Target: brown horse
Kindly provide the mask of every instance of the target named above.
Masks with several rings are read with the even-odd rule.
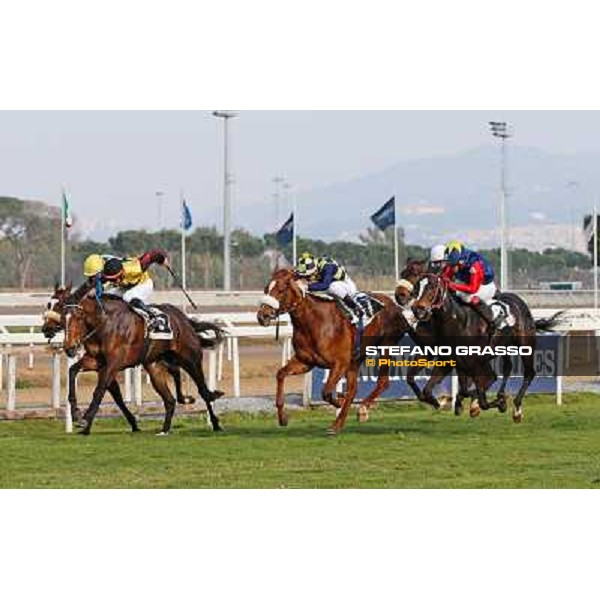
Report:
[[[91,285],[85,284],[73,292],[71,283],[65,287],[55,284],[54,291],[47,306],[47,310],[43,315],[43,321],[42,332],[48,340],[52,339],[60,332],[65,330],[66,313],[64,309],[67,304],[77,304],[91,289]],[[93,335],[85,342],[85,353],[83,357],[69,367],[68,374],[68,399],[73,421],[77,422],[81,417],[76,395],[76,380],[79,373],[84,372],[98,372],[100,366],[98,360],[99,342]],[[177,404],[193,404],[196,399],[183,393],[181,374],[180,369],[168,363],[163,363],[174,380]],[[132,427],[132,431],[138,431],[137,422],[124,403],[119,384],[116,379],[108,388],[116,404],[121,410]]]
[[[330,373],[322,394],[324,400],[338,409],[336,417],[328,432],[335,435],[343,428],[351,404],[357,394],[358,376],[362,356],[355,356],[355,328],[344,316],[335,302],[324,300],[307,293],[305,287],[296,280],[293,270],[278,270],[274,275],[265,292],[257,317],[259,323],[267,327],[282,314],[289,313],[293,326],[293,336],[292,341],[295,353],[289,362],[277,372],[276,402],[279,424],[286,427],[288,420],[284,405],[284,381],[287,376],[304,374],[316,367],[329,369]],[[364,336],[374,345],[395,345],[407,330],[407,324],[400,311],[393,301],[385,295],[373,294],[375,298],[385,306],[365,329]],[[380,374],[376,388],[363,403],[361,408],[372,404],[377,396],[389,385],[389,378]],[[335,396],[337,384],[344,375],[347,381],[346,393],[340,397]]]
[[[437,339],[447,346],[463,345],[492,346],[497,345],[523,347],[530,349],[530,353],[521,355],[524,371],[522,384],[514,400],[513,420],[518,423],[523,419],[522,402],[525,394],[535,376],[534,352],[536,347],[536,331],[552,331],[562,312],[557,313],[549,319],[535,320],[525,302],[517,294],[507,293],[499,295],[500,299],[510,307],[516,324],[507,331],[490,331],[488,324],[470,307],[459,301],[448,289],[446,281],[436,274],[426,274],[417,282],[418,290],[416,299],[412,305],[413,312],[420,321],[433,323]],[[470,376],[475,384],[478,403],[484,411],[495,406],[502,412],[506,412],[506,400],[505,389],[512,370],[512,361],[507,356],[503,361],[503,381],[495,402],[487,403],[486,392],[498,378],[489,364],[493,356],[465,356],[458,359],[459,371]],[[434,372],[426,387],[428,391],[443,378],[443,374]]]
[[[164,305],[159,306],[169,317],[174,334],[172,340],[150,340],[146,337],[144,321],[122,299],[105,296],[101,301],[88,294],[78,303],[65,306],[66,320],[64,349],[68,356],[74,357],[89,340],[94,339],[97,344],[96,356],[98,369],[98,383],[93,395],[92,401],[79,423],[82,434],[89,434],[95,416],[106,391],[112,386],[118,373],[123,370],[143,364],[150,376],[153,385],[165,402],[166,414],[161,433],[168,434],[175,408],[176,401],[168,386],[169,371],[165,363],[183,368],[196,384],[199,394],[205,401],[213,430],[220,431],[220,425],[212,407],[212,402],[221,396],[221,392],[210,391],[206,384],[202,366],[203,349],[213,347],[222,341],[222,330],[215,325],[193,321],[174,306]],[[202,335],[212,331],[215,339],[205,339]]]

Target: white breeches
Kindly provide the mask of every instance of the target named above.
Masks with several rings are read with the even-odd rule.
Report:
[[[344,281],[334,281],[329,288],[327,292],[334,296],[344,299],[349,295],[353,298],[358,292],[357,288],[354,282],[347,276]]]
[[[457,291],[456,294],[462,301],[468,304],[470,303],[474,297],[478,297],[480,300],[486,304],[490,304],[492,301],[497,291],[497,288],[494,282],[483,285],[479,288],[478,292],[474,294],[468,294],[464,292]]]
[[[146,304],[148,304],[154,288],[153,281],[150,279],[144,282],[126,290],[119,288],[112,288],[106,293],[121,297],[125,302],[129,303],[135,298],[139,299]]]

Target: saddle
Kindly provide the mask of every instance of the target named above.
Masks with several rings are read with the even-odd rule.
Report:
[[[156,305],[148,305],[148,312],[142,310],[135,306],[129,306],[133,311],[144,319],[145,329],[145,338],[152,340],[172,340],[174,336],[170,321],[169,315],[163,311]]]
[[[360,292],[354,297],[354,301],[362,308],[364,315],[362,325],[363,328],[370,324],[376,315],[384,309],[383,303],[364,292]],[[309,292],[309,294],[322,300],[336,303],[342,314],[353,326],[358,326],[360,319],[358,314],[340,298],[324,292]]]
[[[501,300],[496,296],[493,300],[491,304],[489,305],[492,310],[495,319],[496,318],[501,317],[501,329],[505,327],[513,327],[516,323],[516,319],[512,312],[511,308],[509,304]]]

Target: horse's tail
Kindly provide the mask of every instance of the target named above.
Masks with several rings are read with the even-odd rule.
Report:
[[[535,327],[537,333],[539,331],[544,332],[549,332],[554,331],[554,328],[561,322],[561,316],[567,311],[563,310],[556,313],[550,317],[535,320]]]
[[[189,317],[188,320],[200,340],[202,347],[210,349],[218,346],[223,342],[225,335],[225,331],[220,327],[211,323],[199,321]]]

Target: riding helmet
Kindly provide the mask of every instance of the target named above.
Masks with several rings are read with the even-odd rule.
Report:
[[[104,267],[103,274],[104,277],[109,280],[113,280],[119,278],[123,271],[123,264],[121,260],[117,258],[110,258],[106,263]]]
[[[84,277],[93,277],[102,272],[104,268],[105,264],[104,260],[101,255],[96,254],[92,254],[87,257],[84,262]]]

